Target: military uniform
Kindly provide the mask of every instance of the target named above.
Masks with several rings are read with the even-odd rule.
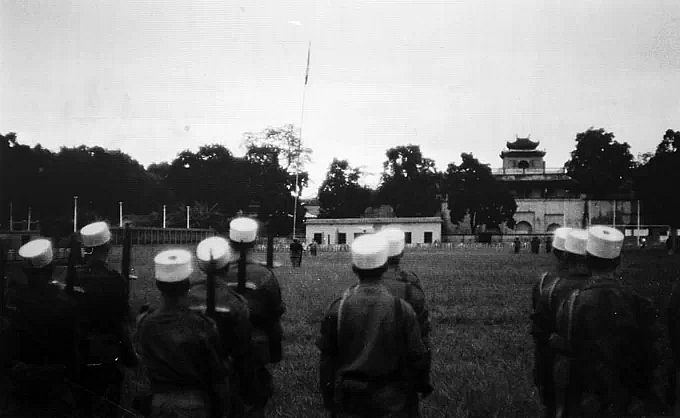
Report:
[[[566,416],[625,416],[647,414],[661,414],[665,412],[665,389],[663,364],[665,355],[664,328],[659,319],[658,312],[650,300],[621,285],[620,279],[609,276],[597,276],[587,284],[574,291],[559,305],[557,317],[557,334],[561,337],[563,348],[563,369],[568,371],[568,377],[563,390],[563,406]]]
[[[227,366],[223,361],[224,353],[221,346],[216,323],[210,318],[187,307],[177,307],[147,312],[140,317],[135,338],[135,347],[146,368],[152,395],[152,416],[176,416],[171,414],[182,410],[191,411],[196,414],[177,415],[191,417],[212,417],[212,406],[214,402],[213,385],[226,379],[229,374]]]
[[[150,417],[180,417],[205,418],[221,414],[226,416],[229,395],[226,383],[230,373],[225,353],[221,345],[217,325],[214,320],[199,312],[194,311],[182,301],[189,288],[188,276],[193,272],[191,252],[183,250],[170,250],[159,253],[154,259],[156,283],[161,292],[163,302],[161,308],[140,315],[134,339],[136,349],[145,367],[150,384],[151,398]]]
[[[269,269],[253,262],[248,262],[246,266],[246,284],[243,296],[247,301],[249,309],[249,317],[252,328],[252,352],[255,371],[260,388],[259,393],[268,398],[272,396],[274,391],[273,377],[266,367],[267,364],[280,362],[282,358],[282,347],[283,331],[281,323],[281,317],[285,311],[285,306],[282,299],[280,286],[273,272]],[[237,263],[232,263],[227,274],[216,281],[225,280],[230,288],[236,291],[238,284],[238,271]],[[264,417],[264,407],[266,402],[261,400],[245,415],[251,417]]]
[[[395,267],[390,267],[383,276],[383,285],[389,290],[391,294],[404,300],[410,304],[416,314],[421,332],[422,340],[428,350],[430,349],[430,342],[431,322],[429,312],[425,295],[421,281],[415,273],[403,270],[397,266]]]
[[[554,367],[556,413],[564,417],[579,416],[639,416],[644,413],[658,415],[665,413],[664,373],[664,328],[659,320],[658,312],[649,299],[644,298],[626,286],[622,285],[619,277],[614,276],[615,259],[619,256],[624,235],[612,228],[596,226],[588,229],[586,248],[586,263],[593,273],[589,280],[568,293],[558,302],[555,319],[555,330],[550,336],[550,345],[556,352]]]
[[[248,262],[246,268],[246,284],[243,296],[247,300],[250,313],[250,321],[253,327],[253,335],[255,342],[256,360],[258,364],[278,363],[282,358],[282,333],[281,318],[286,310],[283,300],[279,283],[272,270],[254,262]],[[237,262],[230,265],[229,271],[224,277],[231,289],[236,289],[238,285]]]
[[[325,407],[340,417],[419,417],[418,393],[425,391],[427,386],[428,358],[415,312],[409,303],[391,294],[378,275],[367,276],[387,263],[387,240],[378,234],[361,236],[352,243],[352,262],[361,279],[359,285],[347,290],[330,305],[324,317],[316,344],[320,351],[320,386]]]
[[[555,350],[550,345],[550,337],[556,330],[555,318],[560,302],[572,291],[587,284],[590,274],[583,264],[579,264],[570,266],[562,263],[554,272],[544,273],[539,281],[532,290],[532,300],[533,310],[530,316],[531,322],[531,332],[534,342],[534,367],[533,372],[534,382],[539,390],[539,394],[546,409],[545,416],[553,416],[555,409],[555,391],[553,377],[553,367],[555,359]]]
[[[90,260],[87,265],[78,267],[74,285],[80,290],[74,293],[79,309],[85,337],[81,349],[85,362],[79,382],[82,386],[95,394],[84,392],[82,402],[87,410],[95,405],[98,396],[103,396],[115,403],[120,403],[124,377],[119,362],[127,366],[135,366],[136,358],[132,344],[128,323],[130,316],[130,309],[128,299],[128,285],[124,277],[101,260]],[[101,406],[109,409],[113,405],[107,404]]]
[[[554,416],[556,408],[556,393],[553,369],[556,357],[556,351],[550,344],[550,336],[556,332],[556,313],[560,303],[569,292],[586,284],[589,276],[589,271],[585,265],[584,260],[574,261],[574,255],[584,257],[587,238],[587,234],[583,231],[572,234],[575,230],[571,228],[560,228],[555,231],[553,238],[553,245],[563,256],[559,259],[556,267],[553,271],[544,273],[532,288],[532,313],[530,314],[531,328],[530,332],[534,342],[534,360],[533,375],[534,383],[538,389],[541,400],[545,408],[544,416],[549,417]]]
[[[6,371],[11,380],[14,405],[14,413],[18,416],[32,417],[63,416],[74,409],[72,386],[69,381],[75,378],[80,362],[78,348],[80,335],[77,319],[76,302],[58,286],[49,282],[51,273],[49,265],[52,260],[51,243],[47,240],[40,239],[29,243],[22,247],[21,251],[28,246],[42,245],[49,261],[33,270],[26,270],[27,284],[12,288],[7,295],[7,303],[8,317],[3,319],[5,331],[8,337],[4,355]]]
[[[271,392],[259,382],[254,357],[254,352],[252,336],[252,327],[250,321],[248,303],[244,297],[236,293],[225,281],[216,280],[215,285],[216,311],[214,319],[218,327],[221,343],[226,355],[231,359],[235,374],[232,383],[234,387],[233,392],[232,413],[235,417],[245,413],[244,405],[257,405],[265,403]],[[205,281],[201,280],[193,285],[189,293],[190,305],[200,312],[205,313],[205,304],[207,292]]]
[[[376,416],[410,417],[419,416],[417,408],[417,389],[428,382],[415,380],[426,375],[428,371],[427,351],[422,341],[415,312],[408,303],[392,295],[383,284],[368,285],[360,284],[349,292],[342,305],[342,318],[339,319],[341,298],[335,300],[326,312],[317,345],[321,352],[320,381],[325,408],[332,410],[345,401],[336,397],[335,388],[338,379],[350,378],[377,383],[385,393],[388,406],[392,414]],[[396,322],[395,303],[400,303],[403,314],[402,322]],[[374,415],[375,411],[366,408],[364,417]],[[338,323],[341,327],[338,333]]]

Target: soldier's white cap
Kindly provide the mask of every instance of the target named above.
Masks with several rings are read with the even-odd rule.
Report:
[[[587,252],[592,255],[600,258],[609,259],[615,259],[620,255],[624,239],[624,235],[618,229],[600,225],[589,227],[588,232],[588,237]]]
[[[257,235],[258,225],[255,220],[247,217],[241,217],[235,219],[230,222],[229,233],[229,240],[239,243],[249,243],[255,241]]]
[[[234,253],[231,248],[228,241],[225,238],[216,236],[205,239],[198,244],[196,251],[199,267],[204,270],[210,266],[211,255],[213,262],[213,269],[218,270],[223,268],[230,262],[232,262],[238,259],[238,254]]]
[[[568,235],[574,228],[562,227],[561,228],[557,228],[554,232],[552,243],[552,247],[558,250],[562,251],[566,251],[565,247],[565,243]]]
[[[192,256],[190,252],[182,249],[174,249],[172,250],[167,250],[160,253],[154,258],[155,268],[155,277],[158,281],[171,283],[174,282],[179,282],[187,279],[193,271]]]
[[[29,265],[34,268],[41,268],[46,266],[52,262],[53,258],[53,250],[51,241],[47,239],[35,239],[23,245],[19,250],[19,255],[26,260]]]
[[[359,269],[368,270],[381,267],[386,264],[388,256],[388,242],[382,234],[367,234],[356,238],[351,245],[352,264]]]
[[[377,233],[384,236],[388,243],[388,257],[395,256],[401,254],[404,249],[405,245],[405,236],[404,231],[398,228],[393,227],[389,227],[381,230]]]
[[[103,245],[109,242],[111,238],[111,234],[107,223],[102,221],[89,224],[81,229],[80,233],[84,247],[95,247]]]
[[[567,236],[565,243],[565,250],[570,253],[578,255],[586,255],[586,248],[588,241],[588,233],[586,230],[576,229],[572,229]]]

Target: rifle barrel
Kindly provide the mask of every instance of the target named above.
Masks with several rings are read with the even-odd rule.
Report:
[[[241,294],[245,293],[246,277],[247,248],[243,245],[240,249],[240,255],[238,263],[238,284],[237,291]]]
[[[0,318],[5,317],[5,291],[6,287],[5,266],[5,260],[4,247],[0,241],[0,302]]]

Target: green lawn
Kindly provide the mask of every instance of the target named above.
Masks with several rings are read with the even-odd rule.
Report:
[[[424,284],[433,322],[433,366],[432,377],[435,392],[422,403],[423,417],[536,417],[541,409],[531,377],[532,343],[528,330],[528,317],[530,306],[530,288],[541,272],[552,267],[555,258],[550,254],[512,253],[509,246],[500,251],[493,249],[407,250],[401,265],[418,274]],[[280,281],[287,310],[283,318],[285,331],[284,360],[272,368],[278,392],[269,404],[268,417],[325,417],[317,387],[318,352],[314,344],[322,316],[326,308],[342,291],[356,280],[351,271],[348,252],[320,253],[316,258],[305,255],[301,269],[292,269],[286,253],[275,253],[275,260],[284,264],[274,270]],[[670,285],[680,272],[680,257],[670,257],[657,250],[640,251],[632,250],[623,257],[626,277],[638,290],[651,297],[663,308],[668,296]],[[135,247],[132,264],[140,278],[132,284],[132,307],[137,310],[143,303],[158,304],[158,293],[153,284],[153,256],[166,247]],[[125,405],[129,406],[131,395],[144,388],[145,383],[138,370],[130,370],[127,375]],[[112,261],[113,266],[120,266],[120,248],[116,248]],[[257,254],[263,260],[266,254]]]

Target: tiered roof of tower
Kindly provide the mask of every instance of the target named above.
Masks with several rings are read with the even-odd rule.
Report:
[[[540,143],[540,141],[531,141],[529,137],[523,138],[516,136],[516,140],[513,142],[506,142],[507,150],[503,150],[501,154],[501,158],[504,158],[506,156],[510,156],[543,157],[547,152],[536,149]]]
[[[516,140],[513,142],[506,142],[507,148],[511,150],[535,150],[540,143],[540,141],[531,141],[529,137],[525,138],[516,137]]]

